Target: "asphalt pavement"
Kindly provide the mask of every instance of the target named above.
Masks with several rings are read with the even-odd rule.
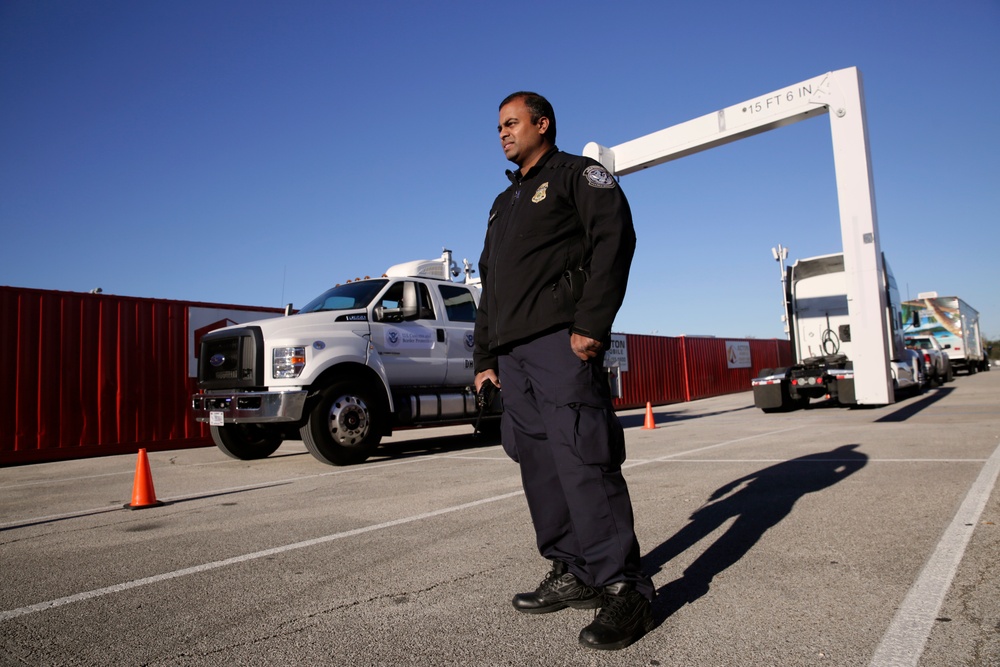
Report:
[[[626,464],[644,565],[657,587],[654,630],[633,646],[614,652],[585,650],[576,639],[594,612],[574,609],[538,616],[518,614],[509,603],[514,593],[532,590],[549,569],[537,554],[517,469],[495,441],[473,438],[469,426],[401,432],[365,464],[337,469],[313,459],[300,442],[288,442],[265,461],[236,461],[211,448],[150,453],[149,463],[159,507],[127,510],[135,480],[136,455],[0,468],[0,665],[223,665],[798,666],[1000,666],[1000,497],[995,486],[1000,465],[1000,372],[967,376],[889,406],[855,410],[816,404],[806,411],[767,415],[754,408],[750,392],[655,408],[656,429],[643,429],[644,410],[623,412],[629,456]]]

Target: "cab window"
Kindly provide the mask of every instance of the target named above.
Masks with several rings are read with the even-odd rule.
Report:
[[[468,288],[454,285],[438,285],[441,295],[445,304],[447,319],[454,322],[474,322],[476,315],[476,306],[472,295]]]

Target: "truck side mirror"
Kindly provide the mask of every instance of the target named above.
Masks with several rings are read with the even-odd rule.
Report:
[[[407,321],[418,319],[419,309],[419,303],[416,283],[407,281],[403,285],[403,297],[401,310],[402,320]]]
[[[951,349],[952,346],[949,344],[944,344],[942,347],[942,349]]]
[[[913,328],[920,328],[920,323],[919,312],[915,310],[912,313],[911,324]]]
[[[417,287],[416,282],[406,281],[401,283],[402,291],[402,298],[398,301],[399,307],[390,308],[383,306],[377,306],[372,309],[372,316],[374,321],[383,322],[400,322],[418,319],[419,307]],[[395,297],[389,299],[395,302]]]

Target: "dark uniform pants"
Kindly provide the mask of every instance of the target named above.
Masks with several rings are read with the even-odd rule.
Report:
[[[499,356],[499,376],[503,392],[502,440],[506,453],[520,464],[521,476],[541,555],[547,559],[565,562],[572,573],[591,586],[600,587],[620,581],[630,581],[646,598],[653,599],[652,581],[641,573],[639,545],[634,533],[632,506],[621,466],[625,459],[624,434],[612,407],[601,356],[584,363],[571,351],[569,330],[561,330],[526,342]]]

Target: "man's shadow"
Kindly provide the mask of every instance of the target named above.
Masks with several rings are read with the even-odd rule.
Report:
[[[866,465],[869,457],[855,450],[859,445],[845,445],[831,451],[808,455],[774,465],[728,483],[713,492],[706,503],[691,515],[690,522],[672,537],[643,557],[643,569],[650,577],[660,572],[663,566],[734,517],[734,523],[684,571],[683,576],[659,588],[654,603],[654,615],[658,624],[685,605],[695,601],[707,592],[714,577],[741,559],[765,533],[788,515],[798,498],[834,485]],[[745,487],[734,493],[735,488],[745,483]]]

